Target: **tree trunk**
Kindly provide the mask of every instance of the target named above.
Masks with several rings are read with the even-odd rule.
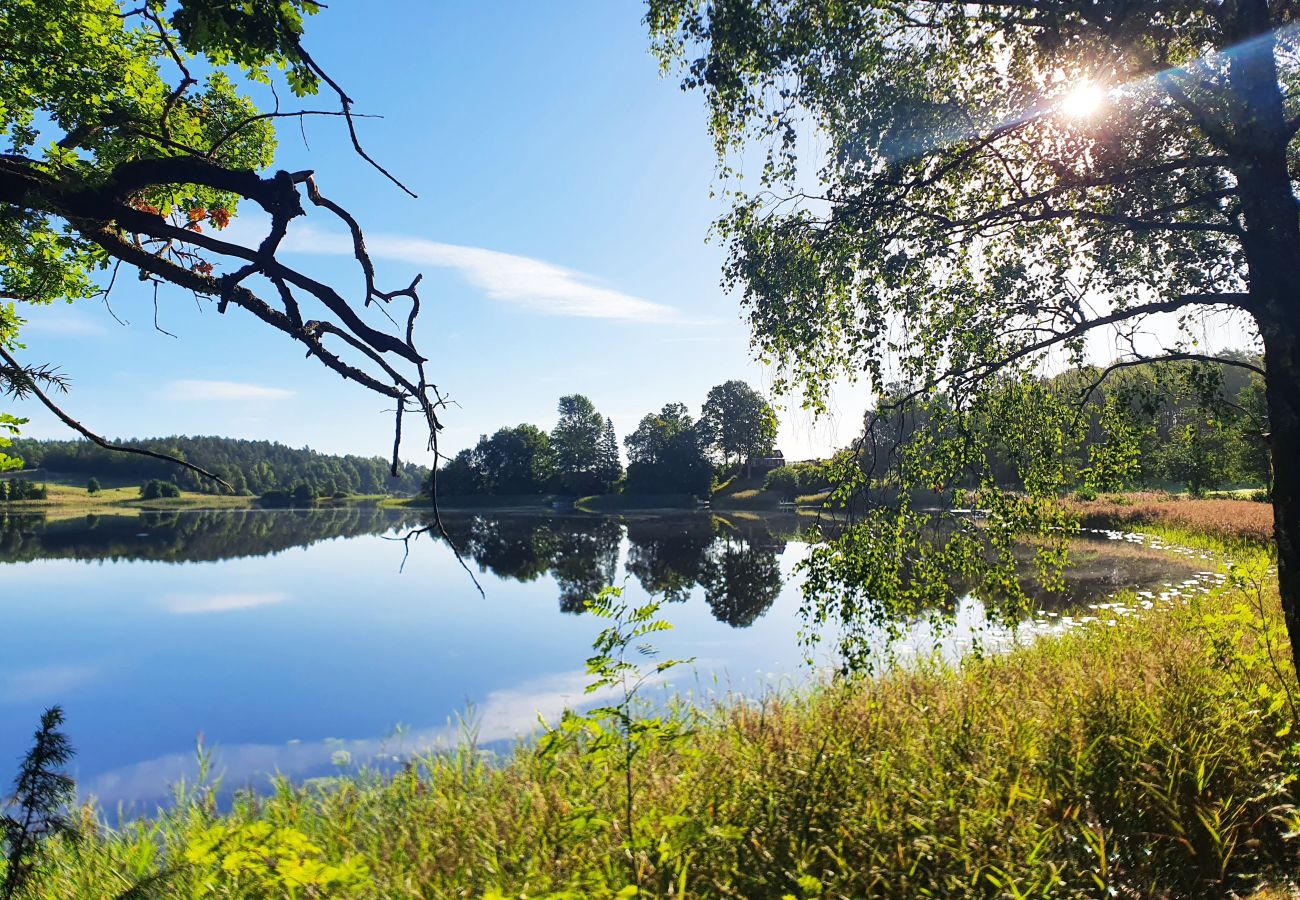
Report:
[[[1289,322],[1263,326],[1266,356],[1267,392],[1271,431],[1271,451],[1273,462],[1273,497],[1275,540],[1278,554],[1279,589],[1294,662],[1300,672],[1300,314]]]
[[[1266,0],[1241,0],[1237,8],[1238,41],[1254,40],[1231,60],[1228,74],[1229,130],[1223,140],[1237,181],[1249,290],[1248,308],[1255,318],[1265,347],[1266,391],[1270,423],[1275,537],[1279,563],[1279,591],[1294,662],[1300,673],[1300,213],[1288,168],[1287,149],[1294,135],[1285,114],[1273,40],[1260,41],[1274,27]]]

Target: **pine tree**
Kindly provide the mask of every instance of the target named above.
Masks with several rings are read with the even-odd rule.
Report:
[[[32,747],[22,761],[10,805],[16,808],[15,815],[5,815],[0,821],[8,864],[0,890],[0,897],[12,899],[27,882],[35,869],[41,844],[53,836],[75,834],[75,829],[64,813],[74,796],[75,786],[73,779],[61,771],[74,755],[70,742],[59,729],[64,721],[62,709],[57,705],[45,710]]]
[[[619,452],[618,440],[611,417],[606,417],[604,426],[598,446],[598,474],[607,492],[623,475],[623,468]]]

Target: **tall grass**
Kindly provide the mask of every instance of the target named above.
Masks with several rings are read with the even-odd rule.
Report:
[[[1070,501],[1069,505],[1078,513],[1084,526],[1109,526],[1147,530],[1154,526],[1175,529],[1213,538],[1235,539],[1263,545],[1273,541],[1273,510],[1271,504],[1237,499],[1192,499],[1152,493],[1105,496],[1095,501]]]
[[[325,787],[279,783],[269,796],[242,795],[228,813],[218,813],[210,788],[187,788],[174,808],[111,831],[85,809],[81,841],[50,844],[33,897],[111,897],[143,884],[133,896],[630,897],[632,871],[643,895],[685,897],[1213,897],[1283,883],[1300,868],[1295,673],[1277,643],[1281,614],[1262,552],[1216,593],[1123,620],[1115,627],[1085,628],[952,668],[933,661],[862,682],[840,681],[754,700],[736,697],[706,709],[677,708],[681,738],[648,746],[635,764],[635,814],[625,815],[627,786],[615,754],[592,754],[579,740],[545,756],[523,743],[502,760],[467,743],[453,753],[417,757],[395,776],[363,771]]]

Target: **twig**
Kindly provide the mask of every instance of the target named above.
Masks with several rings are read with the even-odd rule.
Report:
[[[58,407],[34,382],[27,385],[27,389],[50,411],[66,425],[81,434],[93,443],[103,448],[111,451],[148,457],[175,464],[213,481],[232,493],[236,493],[234,488],[219,476],[197,465],[176,457],[142,448],[113,443],[93,432]],[[4,349],[0,346],[0,357],[16,371],[23,371],[21,364]]]
[[[419,196],[411,190],[375,160],[363,149],[355,128],[354,115],[351,109],[353,101],[336,81],[309,55],[300,42],[295,42],[295,49],[303,62],[307,64],[308,68],[329,85],[339,97],[343,113],[355,152],[389,180],[414,199]]]

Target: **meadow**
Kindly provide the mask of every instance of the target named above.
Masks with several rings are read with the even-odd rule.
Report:
[[[12,513],[32,513],[44,515],[49,520],[58,520],[94,514],[130,515],[145,510],[205,509],[234,509],[251,507],[255,498],[244,496],[216,495],[182,491],[179,497],[143,500],[139,484],[125,484],[103,487],[93,494],[83,485],[69,483],[69,479],[50,478],[36,481],[46,486],[47,499],[17,501],[0,504],[0,511]]]
[[[1153,527],[1181,530],[1192,533],[1265,545],[1273,541],[1273,509],[1270,503],[1229,497],[1197,498],[1160,492],[1137,492],[1102,496],[1094,501],[1069,501],[1084,526],[1099,526],[1148,530]]]

